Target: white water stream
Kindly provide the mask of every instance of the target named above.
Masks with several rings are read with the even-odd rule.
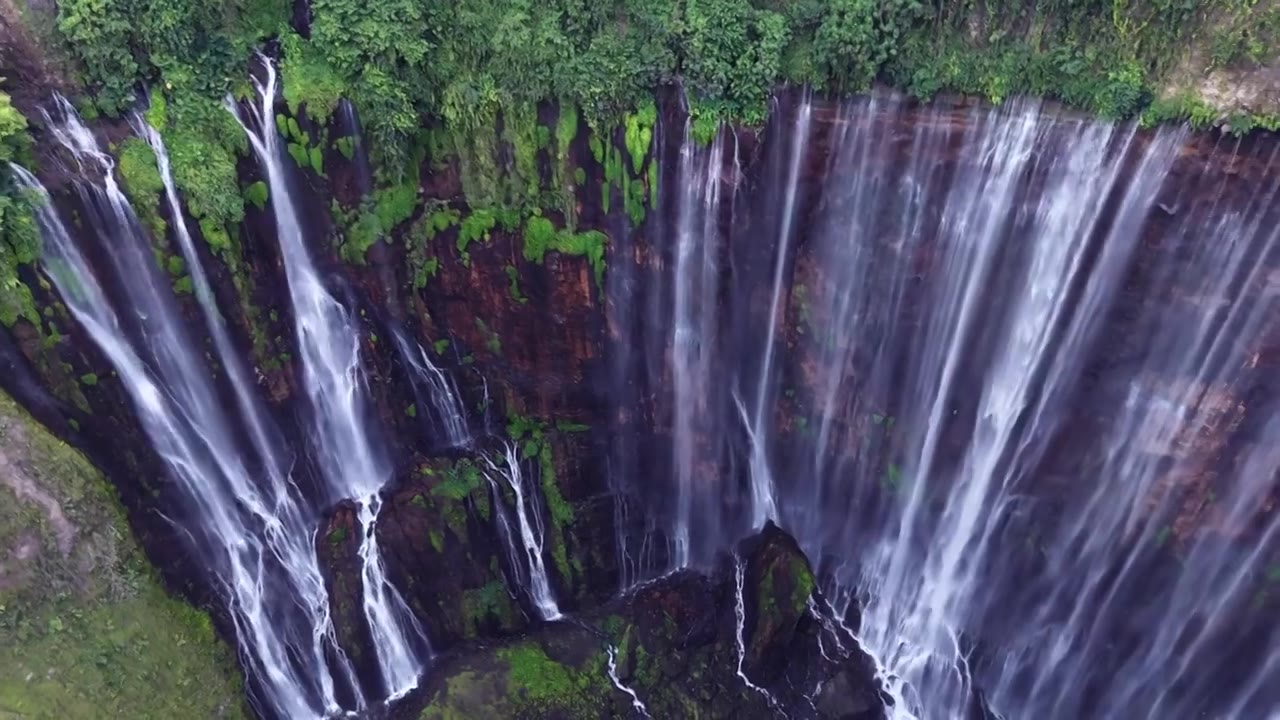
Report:
[[[229,102],[229,110],[239,119],[266,174],[293,310],[304,385],[311,404],[312,443],[320,457],[319,464],[333,500],[349,498],[355,501],[362,531],[360,548],[363,608],[387,697],[396,699],[415,687],[425,662],[418,649],[427,646],[425,634],[385,575],[377,544],[376,523],[382,488],[392,477],[388,460],[370,433],[375,423],[367,405],[360,355],[361,332],[353,315],[328,292],[308,252],[285,170],[274,115],[278,87],[276,70],[272,61],[264,60],[266,80],[257,86],[258,102],[252,124],[241,119],[237,105]]]
[[[37,209],[45,267],[73,315],[111,363],[129,393],[146,433],[178,484],[185,512],[200,521],[184,523],[183,534],[194,540],[189,551],[209,564],[241,639],[241,654],[271,711],[292,717],[317,717],[339,712],[335,676],[361,701],[350,662],[335,642],[327,594],[314,551],[313,516],[299,502],[288,474],[291,461],[280,455],[278,433],[257,399],[238,356],[232,348],[180,212],[173,213],[174,226],[217,356],[235,394],[235,415],[225,412],[208,367],[182,323],[166,275],[155,267],[149,240],[112,175],[113,163],[66,101],[58,102],[58,118],[46,118],[54,135],[91,176],[101,177],[102,187],[88,186],[81,189],[99,235],[110,240],[109,267],[95,267],[71,237],[35,178],[19,169],[19,180],[43,201]],[[149,128],[140,128],[156,152],[171,208],[176,204],[163,143]],[[110,282],[121,291],[118,305],[101,283]],[[250,448],[242,448],[237,440],[239,428],[249,437]]]
[[[529,597],[539,618],[545,621],[553,621],[563,617],[555,597],[545,565],[545,530],[537,489],[526,483],[515,444],[507,442],[501,464],[485,456],[490,471],[486,474],[494,490],[494,504],[500,525],[500,532],[507,547],[509,563]],[[513,494],[517,521],[518,533],[512,531],[502,500],[502,494],[495,476],[501,479]]]

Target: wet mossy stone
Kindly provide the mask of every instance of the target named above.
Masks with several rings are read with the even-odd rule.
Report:
[[[793,538],[769,521],[760,533],[745,540],[739,545],[738,557],[746,559],[744,586],[746,617],[744,631],[746,647],[744,671],[760,682],[770,682],[782,674],[788,651],[796,635],[797,628],[807,612],[816,581],[808,560]]]
[[[879,688],[873,680],[875,669],[867,665],[865,656],[855,656],[847,659],[838,673],[823,685],[815,699],[814,706],[821,717],[837,720],[881,720],[886,717],[884,699]]]
[[[815,592],[812,571],[793,539],[771,525],[737,548],[744,562],[747,650],[766,653],[781,667],[771,681],[746,684],[738,673],[735,565],[727,554],[709,571],[683,569],[639,586],[595,608],[588,608],[563,621],[534,625],[522,636],[505,639],[479,638],[457,645],[439,658],[402,717],[437,720],[480,717],[581,719],[638,717],[627,694],[614,686],[608,674],[608,653],[614,652],[617,678],[639,696],[652,718],[763,719],[782,716],[850,720],[883,720],[884,705],[873,661],[857,647],[856,638],[814,614],[831,612],[825,600]],[[812,689],[829,686],[820,709]]]

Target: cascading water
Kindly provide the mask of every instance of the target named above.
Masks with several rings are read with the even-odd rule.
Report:
[[[651,377],[628,401],[654,394],[671,423],[671,486],[640,488],[678,567],[702,563],[769,517],[790,528],[818,567],[826,595],[846,616],[828,619],[816,600],[809,607],[842,656],[852,625],[885,671],[897,718],[969,718],[975,703],[1006,717],[1275,718],[1280,702],[1278,632],[1268,619],[1280,590],[1280,423],[1273,381],[1280,335],[1280,169],[1273,158],[1252,186],[1235,178],[1233,144],[1225,139],[1200,170],[1188,171],[1183,134],[1073,119],[1022,101],[997,110],[913,106],[879,93],[822,116],[808,97],[776,117],[763,170],[747,179],[738,162],[737,136],[725,129],[704,149],[684,132],[668,245],[636,254],[634,284],[658,288],[633,294],[661,313],[619,333]],[[33,177],[18,169],[19,182],[39,196],[45,267],[73,315],[118,373],[148,436],[175,479],[195,552],[224,591],[256,697],[280,717],[314,717],[367,707],[351,664],[335,643],[312,534],[317,508],[293,495],[289,456],[230,340],[182,215],[159,134],[135,121],[157,155],[173,226],[230,398],[224,402],[113,173],[110,160],[66,105],[50,130],[103,185],[83,188],[89,219],[110,245],[100,268],[73,242]],[[375,526],[390,468],[366,409],[357,321],[327,291],[305,247],[274,130],[275,69],[269,65],[250,140],[268,176],[325,493],[320,504],[353,497],[358,508],[363,609],[387,696],[411,689],[429,651],[423,632],[383,573]],[[538,485],[524,477],[514,444],[486,472],[512,576],[542,620],[562,618],[546,564],[546,536]],[[456,386],[415,341],[397,334],[395,343],[445,444],[462,448],[472,441]],[[778,702],[746,676],[746,567],[734,565],[737,672],[747,686]],[[647,715],[636,693],[621,683],[610,646],[608,676]],[[668,371],[671,393],[653,391]]]
[[[466,413],[457,387],[452,378],[434,364],[427,352],[421,345],[396,331],[395,338],[399,355],[412,371],[411,379],[416,400],[430,411],[430,416],[434,421],[444,447],[453,448],[468,447],[472,442],[472,437],[467,425]]]
[[[273,113],[277,91],[275,66],[264,59],[266,82],[257,87],[260,101],[256,118],[257,132],[240,121],[266,174],[294,312],[304,383],[312,408],[312,443],[320,457],[319,464],[333,499],[352,498],[357,506],[357,515],[363,532],[359,552],[362,563],[363,607],[385,691],[392,700],[414,688],[424,662],[419,654],[429,651],[424,633],[385,574],[377,546],[376,520],[382,501],[380,492],[391,475],[389,464],[367,430],[372,424],[367,412],[360,355],[360,331],[350,313],[327,291],[308,253],[281,158]],[[230,103],[229,110],[240,120],[238,107]]]
[[[735,572],[735,638],[737,658],[736,674],[746,687],[764,696],[772,707],[777,707],[777,702],[768,690],[754,683],[748,676],[744,670],[747,648],[745,585],[746,561],[742,558],[734,556]]]
[[[653,283],[673,293],[670,355],[675,511],[669,524],[678,565],[699,561],[699,548],[728,547],[740,531],[776,514],[817,562],[828,595],[841,608],[862,604],[860,639],[882,664],[900,717],[964,717],[976,701],[1007,717],[1268,717],[1280,699],[1280,689],[1266,680],[1280,662],[1273,628],[1260,618],[1280,571],[1280,524],[1272,512],[1280,468],[1275,394],[1263,380],[1280,340],[1280,210],[1273,164],[1249,187],[1209,169],[1234,162],[1227,141],[1206,161],[1203,181],[1178,154],[1185,135],[1070,118],[1021,100],[998,109],[912,108],[898,97],[879,93],[816,119],[805,99],[776,117],[768,139],[790,138],[787,151],[771,155],[740,203],[752,216],[727,234],[705,199],[730,190],[721,172],[691,162],[717,150],[682,147],[675,259]],[[710,475],[719,447],[745,448],[749,505]],[[737,279],[703,301],[700,258],[727,258]],[[739,378],[732,414],[713,407],[708,371]],[[719,504],[713,518],[698,498]],[[646,328],[629,331],[644,346]]]
[[[694,533],[695,523],[712,521],[719,498],[694,480],[700,458],[699,437],[710,422],[711,404],[704,395],[713,391],[712,374],[713,368],[718,270],[717,242],[722,186],[723,153],[726,133],[720,131],[707,150],[698,148],[689,140],[690,127],[686,126],[680,161],[681,190],[676,207],[676,254],[674,268],[673,334],[672,339],[673,468],[678,490],[673,532],[673,563],[677,568],[689,565],[693,558]]]
[[[243,369],[228,340],[174,198],[163,146],[155,132],[146,133],[157,154],[173,212],[174,225],[220,361],[236,394],[238,415],[225,413],[209,370],[185,330],[166,278],[154,266],[149,241],[112,175],[113,164],[69,105],[58,98],[59,119],[47,119],[52,132],[86,169],[102,176],[103,187],[81,187],[97,234],[110,242],[111,269],[95,272],[56,214],[47,194],[31,174],[17,170],[20,181],[41,199],[36,214],[42,237],[44,266],[77,321],[112,364],[133,401],[145,431],[176,480],[190,521],[183,523],[194,553],[209,564],[222,590],[241,645],[241,655],[265,709],[285,717],[318,717],[340,711],[333,675],[335,670],[360,702],[351,665],[334,641],[326,591],[311,541],[312,518],[291,494],[284,458],[279,457],[277,433],[250,389]],[[236,428],[247,429],[252,451],[238,445]],[[117,302],[102,286],[106,275],[121,292]]]
[[[290,463],[279,452],[285,445],[278,431],[271,423],[252,387],[247,370],[232,343],[184,219],[172,175],[167,151],[159,132],[135,114],[131,124],[150,146],[156,157],[175,234],[221,365],[227,373],[251,443],[262,462],[275,512],[274,521],[265,525],[266,541],[283,564],[296,589],[291,593],[309,621],[312,630],[311,671],[319,677],[326,713],[337,711],[332,682],[325,668],[326,650],[338,658],[345,681],[355,696],[357,706],[364,705],[351,663],[337,643],[329,613],[329,600],[314,548],[311,515],[304,513],[299,499],[290,492],[293,484],[285,469]],[[241,627],[239,631],[256,636],[256,628]]]
[[[640,699],[636,691],[622,682],[618,674],[616,661],[617,649],[610,644],[606,649],[607,653],[607,669],[608,675],[614,687],[628,695],[631,699],[633,709],[643,717],[647,718],[651,717],[645,704]]]
[[[759,527],[767,520],[777,518],[775,485],[769,460],[767,438],[771,435],[773,400],[777,382],[774,377],[774,365],[777,352],[776,335],[781,318],[780,314],[787,288],[788,269],[791,258],[789,251],[795,232],[800,170],[805,156],[812,110],[810,96],[806,93],[798,110],[789,150],[790,159],[775,253],[769,314],[765,317],[766,334],[763,344],[753,413],[748,417],[740,396],[734,396],[743,420],[748,428],[751,456],[749,467],[751,479],[751,527]]]
[[[1137,149],[1131,128],[1046,119],[1035,106],[1014,105],[1006,111],[975,116],[961,145],[960,167],[949,183],[939,184],[931,171],[907,179],[908,194],[875,177],[864,179],[846,201],[849,214],[833,212],[814,237],[831,256],[820,261],[824,268],[845,268],[830,279],[829,302],[813,310],[832,330],[831,352],[819,363],[830,371],[815,398],[849,398],[853,382],[898,389],[904,395],[881,394],[881,424],[891,415],[909,435],[896,439],[890,462],[901,460],[906,487],[894,488],[896,524],[887,524],[856,579],[868,597],[863,637],[904,685],[905,710],[927,717],[957,715],[981,684],[995,710],[1015,716],[1086,716],[1103,707],[1130,717],[1146,716],[1152,699],[1089,698],[1098,653],[1079,640],[1076,671],[1065,673],[1067,652],[1043,653],[1044,634],[1062,608],[1038,599],[1026,625],[1011,624],[1011,600],[1021,591],[1007,549],[1009,527],[1033,513],[1034,479],[1096,339],[1172,159],[1180,136],[1167,132]],[[905,285],[889,256],[865,243],[868,237],[894,237],[899,260],[912,258],[912,242],[938,246],[936,296],[922,301],[924,318],[904,335],[894,325]],[[1094,553],[1089,563],[1065,562],[1079,573],[1085,587],[1114,582],[1103,574],[1136,540],[1128,531],[1099,524],[1099,507],[1076,516],[1077,528],[1053,546],[1080,556],[1079,538],[1088,537]],[[857,539],[831,522],[792,522],[813,553],[832,552]],[[1111,504],[1130,490],[1136,475],[1110,460],[1097,465],[1099,503]],[[1003,654],[1025,646],[1028,657],[971,675],[973,639],[993,641]],[[845,139],[850,163],[873,165],[884,143],[870,126]],[[840,494],[821,482],[838,482],[844,473],[816,477],[815,493],[799,514],[817,517]],[[936,230],[894,226],[902,216],[915,223],[916,207],[940,209]],[[1077,619],[1058,625],[1064,637],[1097,637],[1098,629]],[[824,440],[843,441],[832,426],[849,418],[829,410],[821,416]],[[871,275],[894,278],[887,295],[857,282]],[[906,208],[867,227],[868,207]],[[1150,452],[1151,445],[1123,437],[1125,452]],[[1056,584],[1041,597],[1057,597],[1065,577],[1055,573]],[[1132,694],[1139,685],[1127,677],[1113,684]],[[1133,174],[1122,189],[1116,180],[1126,164]],[[856,355],[868,341],[880,344],[864,359]],[[817,445],[818,457],[840,453],[830,446]],[[966,439],[946,438],[965,425]],[[1155,320],[1152,327],[1186,327]],[[1068,591],[1068,606],[1083,595]]]
[[[519,584],[523,585],[540,620],[550,621],[562,618],[546,569],[544,557],[545,530],[536,488],[526,486],[516,447],[513,443],[507,442],[505,447],[502,465],[485,456],[490,471],[486,474],[494,493],[494,504],[499,525],[499,533],[507,547],[509,565]],[[518,532],[513,532],[502,501],[503,492],[494,476],[501,477],[513,494]]]

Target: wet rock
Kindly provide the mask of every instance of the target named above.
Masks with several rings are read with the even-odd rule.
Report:
[[[878,685],[868,671],[873,670],[857,659],[852,659],[844,664],[836,675],[823,685],[815,700],[815,707],[822,717],[834,720],[880,720],[886,717],[884,702],[881,697]]]
[[[801,619],[807,614],[808,604],[815,587],[815,579],[807,559],[794,540],[770,521],[759,534],[748,539],[739,546],[739,556],[746,558],[744,585],[746,612],[746,656],[743,669],[751,678],[766,682],[774,681],[782,674]]]
[[[496,531],[491,487],[482,474],[483,458],[469,457],[425,459],[413,466],[383,510],[378,526],[378,539],[388,571],[415,615],[421,619],[436,649],[445,649],[460,641],[481,636],[502,637],[525,629],[526,617],[504,576],[505,552]]]
[[[609,649],[615,649],[617,678],[635,692],[653,718],[775,718],[780,710],[792,718],[839,718],[843,720],[877,720],[885,715],[873,664],[846,632],[838,638],[819,636],[835,632],[812,618],[808,598],[814,592],[808,562],[789,535],[771,525],[741,546],[749,577],[756,586],[749,598],[761,623],[752,634],[751,651],[761,654],[756,663],[772,672],[772,680],[754,679],[750,688],[738,673],[735,566],[727,558],[711,573],[680,571],[638,587],[599,608],[568,620],[536,627],[524,636],[497,643],[472,642],[456,648],[437,662],[421,690],[396,709],[395,718],[493,717],[564,718],[639,717],[627,694],[615,688],[606,670]],[[804,694],[820,686],[823,692],[811,698]],[[818,644],[826,641],[826,655]]]

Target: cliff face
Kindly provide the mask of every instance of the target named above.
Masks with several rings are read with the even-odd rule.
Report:
[[[469,713],[527,679],[516,671],[527,662],[574,685],[563,698],[516,695],[514,713],[606,713],[630,702],[600,683],[609,656],[659,717],[709,703],[712,716],[768,716],[764,694],[831,679],[823,694],[782,698],[788,708],[810,701],[823,717],[876,717],[881,704],[851,637],[828,627],[806,605],[815,581],[795,543],[772,530],[744,549],[746,651],[741,664],[734,653],[734,572],[721,541],[751,532],[748,433],[769,426],[768,447],[794,475],[776,483],[800,491],[810,457],[857,456],[906,408],[890,408],[890,392],[867,381],[874,348],[850,350],[825,334],[841,322],[831,291],[849,286],[849,268],[829,257],[819,235],[846,197],[832,192],[922,161],[943,185],[971,170],[964,143],[992,120],[970,103],[919,105],[882,94],[870,102],[845,103],[782,93],[767,131],[726,130],[710,149],[694,143],[677,102],[663,102],[649,122],[595,134],[582,121],[562,135],[556,107],[539,110],[547,136],[534,151],[503,140],[494,147],[491,182],[532,182],[545,192],[544,209],[515,212],[466,205],[474,158],[424,153],[416,176],[376,191],[351,120],[340,113],[323,129],[279,106],[287,135],[333,138],[289,171],[311,251],[341,302],[357,311],[366,384],[373,406],[367,421],[392,459],[393,474],[375,531],[388,573],[439,654],[453,651],[422,693],[444,712]],[[1212,302],[1167,279],[1192,277],[1197,259],[1174,229],[1192,215],[1210,216],[1218,207],[1197,197],[1248,198],[1270,168],[1267,138],[1169,137],[1136,130],[1109,141],[1133,150],[1117,160],[1116,187],[1136,182],[1144,149],[1165,141],[1173,154],[1124,272],[1117,298],[1081,373],[1085,390],[1070,399],[1063,424],[1078,431],[1054,436],[1034,484],[1050,504],[1068,496],[1082,469],[1075,439],[1091,437],[1102,420],[1089,392],[1149,367],[1136,344],[1145,318],[1166,304]],[[4,336],[5,386],[51,428],[88,452],[112,477],[147,552],[170,582],[213,610],[230,635],[215,588],[188,554],[180,522],[198,522],[179,501],[110,364],[41,278],[30,278],[49,324],[38,329],[21,320]],[[200,236],[197,248],[238,347],[251,359],[257,387],[298,459],[292,477],[306,491],[318,484],[302,419],[309,409],[269,196],[251,204],[229,251]],[[539,619],[501,535],[500,518],[520,502],[487,465],[510,445],[539,499],[534,509],[545,528],[547,574],[562,611],[582,618],[588,628],[542,627],[518,640]],[[338,499],[315,520],[315,537],[340,645],[364,675],[373,673],[361,606],[360,521],[350,499]],[[715,365],[682,395],[677,385],[681,317],[675,296],[690,208],[709,208],[694,231],[733,240],[713,250],[704,290],[711,325],[701,340],[745,361]],[[1255,403],[1245,401],[1280,360],[1272,328],[1245,341],[1243,373],[1220,387],[1222,412],[1178,447],[1205,469],[1221,464],[1249,442]],[[889,232],[868,242],[908,277],[903,289],[868,275],[868,294],[894,298],[899,333],[924,333],[932,289],[946,285],[948,266],[936,244],[905,245]],[[1212,525],[1204,476],[1181,476],[1160,491],[1176,499],[1175,537]],[[183,267],[172,262],[172,227],[181,220],[160,209],[169,236],[153,238],[196,342],[211,345]],[[439,370],[455,388],[471,447],[453,447],[430,380],[415,357]],[[813,527],[873,526],[877,508],[897,491],[890,463],[882,491],[864,503],[830,502],[814,512],[859,514]],[[1054,147],[1076,139],[1080,120],[1052,107],[1036,120],[1039,141]],[[615,591],[661,572],[682,551],[713,574],[684,574],[618,599]],[[973,428],[949,422],[938,441],[943,464],[960,464]],[[1009,192],[1009,217],[1033,216],[1040,173],[1028,171],[1028,189]],[[113,249],[86,219],[75,228],[76,241],[102,263]],[[895,228],[903,209],[888,203],[861,209],[865,226]],[[67,217],[87,218],[86,197],[67,184],[55,196]],[[930,237],[944,221],[938,208],[920,207],[917,233]],[[845,658],[825,665],[811,655],[827,640],[850,648]],[[972,416],[981,396],[976,391],[952,397],[952,415]],[[1144,381],[1169,389],[1193,380],[1173,367]],[[742,400],[730,392],[760,376],[772,395]],[[264,176],[247,158],[239,167],[246,198]],[[858,133],[868,148],[856,164],[836,162]],[[1125,219],[1114,211],[1087,232],[1100,238]],[[1275,291],[1270,280],[1246,286],[1256,303]],[[696,180],[706,185],[695,204],[681,198]],[[688,477],[677,479],[672,457],[688,457]],[[694,488],[690,507],[678,507],[676,488]],[[779,358],[753,356],[775,336]],[[754,693],[739,680],[736,666],[765,691]],[[697,404],[695,421],[681,425],[687,403]],[[646,669],[643,653],[670,655]],[[1118,194],[1102,196],[1112,211],[1124,201]],[[1027,557],[1029,578],[1044,570]],[[793,242],[780,264],[778,243]],[[214,362],[215,383],[229,382]],[[808,423],[826,424],[822,439]]]

